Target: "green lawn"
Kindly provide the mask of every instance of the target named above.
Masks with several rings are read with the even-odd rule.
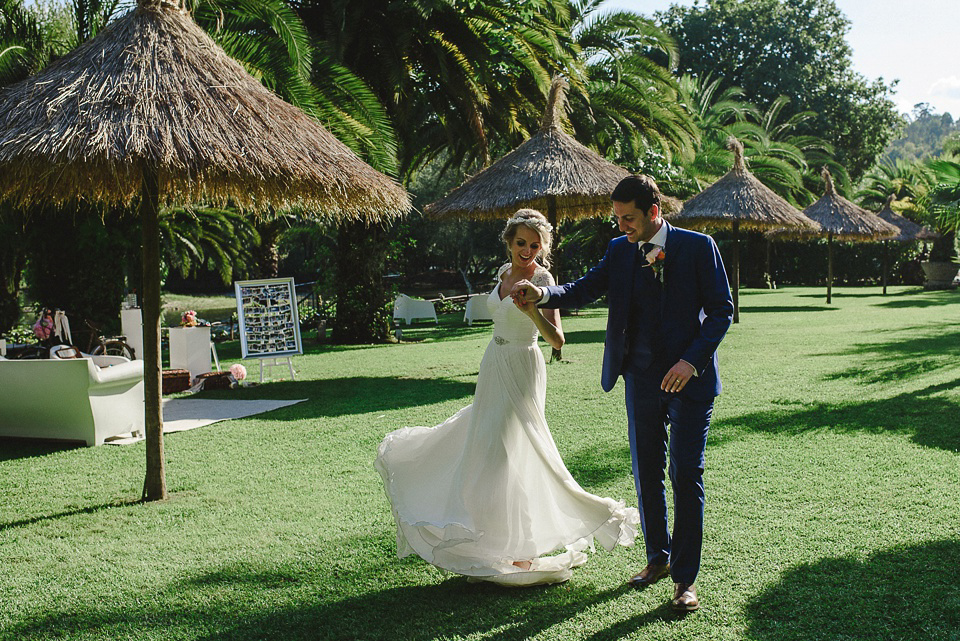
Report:
[[[640,593],[624,587],[625,580],[644,565],[642,547],[598,553],[566,584],[513,591],[441,574],[415,558],[396,559],[394,527],[372,459],[381,436],[400,425],[435,425],[470,400],[490,324],[466,327],[454,316],[405,329],[403,344],[359,347],[307,346],[307,355],[295,359],[299,379],[206,394],[214,398],[309,398],[307,402],[258,416],[165,437],[169,502],[140,504],[144,446],[79,448],[0,439],[0,639],[580,639],[808,641],[817,639],[960,640],[960,292],[924,292],[916,288],[836,289],[831,307],[820,288],[742,292],[742,316],[720,349],[725,392],[717,402],[707,453],[707,531],[699,588],[703,609],[684,618],[670,612],[668,581]],[[591,310],[564,319],[567,361],[548,365],[548,421],[572,474],[589,490],[634,504],[621,384],[609,395],[598,388],[605,313]],[[219,347],[222,358],[238,358],[235,343]]]
[[[216,321],[229,322],[232,314],[236,313],[237,309],[236,299],[231,292],[226,294],[216,295],[187,295],[164,292],[162,296],[163,302],[162,308],[163,326],[168,327],[174,327],[179,326],[182,313],[188,310],[197,311],[200,318],[212,322]]]

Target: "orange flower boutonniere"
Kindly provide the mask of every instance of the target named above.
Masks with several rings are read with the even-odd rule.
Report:
[[[652,267],[657,278],[662,281],[662,275],[665,256],[664,250],[660,247],[654,246],[650,251],[645,254],[645,258],[647,263],[646,267]]]

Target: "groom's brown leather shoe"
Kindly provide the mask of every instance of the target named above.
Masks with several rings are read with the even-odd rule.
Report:
[[[669,564],[648,564],[642,571],[629,579],[628,583],[631,587],[642,589],[654,584],[661,579],[669,576]]]
[[[696,588],[694,584],[679,583],[675,583],[674,597],[671,602],[671,606],[675,610],[683,612],[688,612],[698,610],[700,606],[696,593]]]

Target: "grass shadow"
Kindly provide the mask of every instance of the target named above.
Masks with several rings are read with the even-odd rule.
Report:
[[[664,603],[657,608],[619,622],[603,630],[597,632],[585,638],[585,641],[619,641],[630,636],[637,631],[649,625],[667,623],[681,620],[691,615],[696,616],[696,613],[678,612],[673,610],[669,603]]]
[[[436,584],[396,586],[397,578],[390,570],[400,562],[394,559],[371,567],[353,568],[339,565],[335,559],[327,559],[325,567],[313,567],[299,563],[267,568],[238,564],[196,574],[155,588],[153,594],[134,596],[51,609],[4,629],[8,639],[46,638],[53,633],[64,638],[132,638],[133,634],[166,637],[173,630],[197,630],[191,638],[221,641],[298,640],[429,641],[440,638],[456,639],[478,636],[517,641],[530,638],[601,603],[629,593],[626,586],[601,592],[590,584],[546,586],[517,590],[486,584],[472,584],[458,576]],[[341,598],[325,588],[328,581],[339,586],[346,585],[363,592]],[[394,585],[380,589],[377,584]]]
[[[43,439],[12,437],[0,437],[0,461],[41,457],[60,452],[85,448],[86,444],[82,441],[72,441],[52,439]]]
[[[728,418],[717,422],[718,427],[739,426],[755,431],[782,434],[798,434],[813,430],[829,430],[839,432],[897,433],[909,435],[913,442],[922,446],[960,453],[960,431],[956,427],[956,417],[960,411],[960,401],[944,397],[939,394],[955,389],[960,382],[957,380],[898,395],[887,399],[833,404],[820,402],[803,404],[801,409],[794,411],[787,407]]]
[[[758,641],[809,641],[821,639],[889,639],[926,641],[932,639],[960,641],[960,590],[956,589],[954,571],[960,564],[960,540],[944,540],[880,551],[865,559],[842,558],[826,559],[793,567],[785,571],[780,581],[766,589],[748,602],[746,609],[748,621],[747,636]]]
[[[536,636],[556,624],[565,621],[598,604],[626,593],[626,587],[598,593],[592,586],[544,586],[515,590],[488,584],[472,584],[462,577],[454,577],[434,585],[395,587],[350,598],[311,608],[308,612],[270,612],[251,622],[245,622],[234,631],[205,638],[212,639],[260,639],[245,632],[248,628],[279,631],[278,638],[289,639],[301,638],[304,628],[290,626],[290,621],[296,621],[306,614],[314,621],[310,628],[322,630],[318,638],[348,641],[359,639],[374,641],[456,639],[481,636],[511,641],[521,641]],[[313,639],[318,636],[302,636]]]
[[[838,311],[836,307],[816,306],[740,306],[740,311],[744,313],[779,313],[808,312]]]
[[[0,523],[0,532],[9,529],[28,526],[46,521],[54,520],[81,514],[93,514],[104,510],[121,507],[126,507],[139,504],[141,500],[129,500],[79,508],[54,514],[40,516],[10,522]]]
[[[357,377],[295,381],[275,381],[267,385],[226,390],[212,390],[201,393],[197,398],[244,400],[268,398],[274,400],[310,399],[306,402],[272,411],[268,416],[283,420],[312,417],[333,417],[429,405],[455,399],[466,399],[472,396],[476,390],[475,380],[466,381],[437,378]]]
[[[924,298],[920,298],[914,295],[908,298],[900,298],[886,301],[874,304],[878,307],[894,309],[911,308],[923,308],[943,305],[960,301],[960,293],[952,290],[941,290],[937,291],[926,292]]]
[[[825,376],[827,380],[858,378],[868,383],[886,383],[902,381],[940,369],[954,366],[960,358],[960,329],[945,331],[943,327],[935,325],[907,329],[918,334],[902,339],[852,345],[834,354],[853,356],[857,365]]]
[[[605,341],[606,330],[577,330],[573,331],[565,331],[564,335],[566,343],[571,344],[603,344]]]
[[[883,296],[880,286],[869,286],[865,288],[871,291],[859,291],[855,292],[845,291],[839,291],[838,291],[835,285],[831,294],[832,298],[860,299],[873,298],[882,298]],[[826,286],[824,285],[821,290],[816,293],[798,293],[793,295],[799,298],[809,298],[826,299]]]

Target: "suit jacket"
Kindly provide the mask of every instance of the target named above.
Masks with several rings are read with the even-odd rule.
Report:
[[[718,248],[712,238],[706,235],[672,226],[664,221],[668,231],[664,249],[663,288],[660,305],[663,352],[671,366],[682,358],[697,370],[697,376],[688,382],[682,394],[707,401],[721,392],[716,351],[732,321],[733,304],[729,286]],[[627,331],[637,260],[638,246],[622,236],[611,241],[602,261],[576,282],[547,287],[550,299],[542,306],[550,308],[580,308],[606,294],[609,308],[604,350],[601,385],[606,392],[613,388],[623,368],[627,347]]]

